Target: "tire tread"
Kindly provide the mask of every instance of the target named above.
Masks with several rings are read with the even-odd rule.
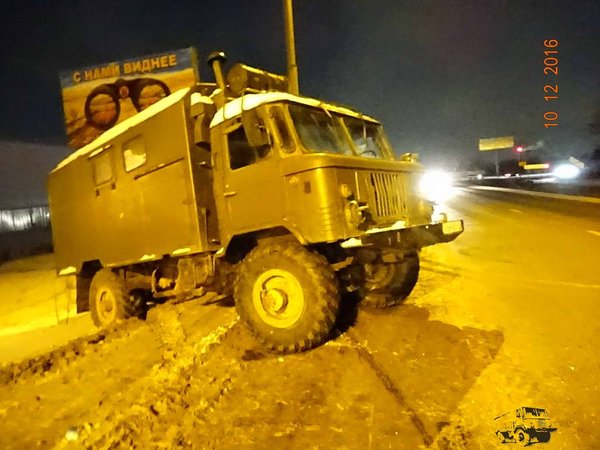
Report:
[[[260,244],[251,251],[242,262],[236,274],[234,286],[234,295],[239,316],[248,324],[252,322],[247,308],[242,306],[244,291],[249,290],[245,283],[250,283],[245,274],[250,270],[257,267],[265,269],[260,263],[266,256],[275,256],[279,255],[299,267],[303,267],[309,277],[318,288],[315,297],[319,303],[315,312],[316,320],[304,335],[299,337],[295,342],[283,344],[270,336],[268,337],[250,328],[253,334],[264,346],[281,353],[297,352],[312,348],[324,342],[327,338],[335,322],[339,305],[339,292],[334,272],[323,255],[310,251],[296,242],[278,240],[269,244],[264,242]]]

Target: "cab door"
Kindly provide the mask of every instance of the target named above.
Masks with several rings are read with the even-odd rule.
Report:
[[[279,166],[279,157],[270,143],[259,147],[250,146],[242,121],[238,118],[224,124],[223,130],[225,134],[223,142],[224,146],[223,171],[223,202],[225,206],[225,213],[223,218],[226,222],[224,235],[233,235],[256,230],[270,228],[281,224],[284,216],[283,183]]]

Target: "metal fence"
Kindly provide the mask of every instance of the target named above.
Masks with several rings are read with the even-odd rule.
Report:
[[[10,209],[0,210],[0,233],[16,231],[22,231],[37,228],[48,228],[50,225],[50,220],[49,211],[47,206],[37,206],[39,207],[34,207],[15,209]]]

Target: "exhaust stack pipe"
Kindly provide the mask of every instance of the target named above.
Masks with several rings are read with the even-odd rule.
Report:
[[[294,28],[292,0],[284,0],[284,15],[286,40],[288,79],[288,89],[291,94],[299,95],[298,66],[297,67],[296,56]]]
[[[215,103],[218,108],[223,107],[225,103],[225,92],[226,86],[225,79],[223,73],[223,64],[226,59],[225,53],[222,51],[212,52],[208,57],[208,64],[212,67],[217,85],[220,92],[216,93],[214,99]]]

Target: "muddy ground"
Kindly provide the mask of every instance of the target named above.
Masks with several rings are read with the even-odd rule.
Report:
[[[41,357],[4,367],[1,373],[0,416],[2,420],[0,442],[2,448],[229,448],[416,448],[436,442],[443,448],[459,448],[467,437],[459,427],[450,428],[447,418],[502,345],[502,333],[471,328],[462,329],[429,319],[426,309],[408,305],[390,312],[361,312],[357,319],[351,302],[345,311],[345,320],[356,324],[340,323],[338,331],[344,333],[318,349],[296,355],[281,356],[263,352],[229,306],[218,304],[204,306],[199,302],[161,306],[151,311],[147,322],[131,322],[109,331],[80,339]],[[394,349],[383,354],[373,349]],[[228,325],[218,325],[227,315]],[[400,339],[394,330],[403,329]]]

